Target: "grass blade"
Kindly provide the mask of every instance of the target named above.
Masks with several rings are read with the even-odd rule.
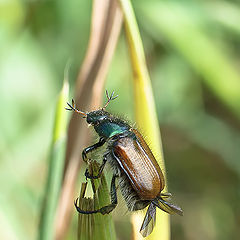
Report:
[[[78,240],[92,240],[96,239],[109,240],[107,239],[115,240],[116,236],[111,214],[102,215],[98,213],[96,214],[91,214],[87,215],[83,214],[79,214],[78,221]],[[98,209],[109,204],[110,203],[109,192],[106,180],[103,173],[99,179],[91,180],[91,184],[93,191],[93,198],[84,198],[87,183],[83,183],[81,191],[79,198],[79,207],[84,210],[91,210]],[[89,166],[89,170],[90,174],[97,175],[99,167],[99,164],[96,162],[92,162]]]
[[[51,150],[50,148],[49,167],[48,176],[47,181],[40,222],[38,240],[48,240],[53,239],[53,232],[55,219],[56,207],[58,202],[60,189],[61,187],[63,171],[65,156],[65,140],[66,134],[67,112],[65,109],[66,103],[68,99],[68,90],[69,92],[68,82],[65,80],[63,87],[58,99],[56,109],[54,128],[53,132]]]
[[[119,36],[122,23],[122,15],[117,3],[117,0],[112,1],[98,0],[93,1],[92,20],[90,38],[87,52],[80,70],[75,88],[75,97],[77,108],[84,110],[90,110],[99,108],[101,106],[103,87],[106,76],[115,48]],[[82,119],[73,115],[70,121],[68,132],[67,150],[66,159],[66,170],[64,175],[63,186],[57,211],[57,217],[55,237],[60,240],[65,238],[70,223],[72,211],[72,201],[75,196],[75,187],[79,170],[83,161],[79,161],[80,157],[80,150],[90,142],[90,132],[85,123]]]
[[[152,90],[150,79],[145,60],[144,52],[142,42],[133,10],[131,4],[130,0],[120,0],[121,5],[123,10],[125,23],[125,30],[129,49],[131,57],[131,61],[134,74],[135,107],[135,111],[136,119],[137,123],[140,128],[146,135],[152,141],[148,143],[153,151],[160,165],[163,170],[165,177],[165,168],[162,150],[162,146],[161,142],[160,133]],[[153,232],[147,239],[170,239],[169,222],[169,216],[161,211],[157,211],[157,221],[162,223],[157,226]],[[134,239],[141,239],[142,237],[139,233],[140,227],[138,223],[139,216],[135,215],[133,218],[134,230]],[[141,218],[143,219],[145,215],[141,214]]]

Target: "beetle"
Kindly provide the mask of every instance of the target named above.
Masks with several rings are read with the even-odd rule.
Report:
[[[165,181],[163,173],[152,152],[143,137],[137,129],[132,127],[128,122],[107,112],[106,108],[111,101],[118,97],[118,95],[114,96],[114,91],[110,97],[106,90],[107,101],[105,105],[99,110],[88,112],[83,112],[77,109],[72,99],[72,105],[68,103],[69,108],[66,109],[82,115],[86,120],[88,124],[92,125],[99,136],[99,141],[91,146],[85,148],[82,152],[82,159],[87,162],[87,155],[106,144],[106,149],[103,155],[102,163],[96,176],[90,175],[87,168],[85,174],[86,178],[92,179],[96,179],[100,177],[106,163],[109,163],[113,171],[113,175],[111,183],[111,204],[104,206],[99,209],[91,211],[84,211],[77,206],[78,199],[74,202],[77,211],[82,214],[96,214],[94,213],[109,214],[117,205],[116,179],[118,179],[121,192],[126,202],[129,211],[134,211],[141,210],[148,207],[147,211],[142,224],[140,231],[143,237],[148,236],[152,231],[155,225],[156,219],[156,209],[157,207],[167,213],[171,214],[175,213],[182,216],[183,212],[181,208],[167,201],[171,197],[171,193],[163,193],[165,185]]]

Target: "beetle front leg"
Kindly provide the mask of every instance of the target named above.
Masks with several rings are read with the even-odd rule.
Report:
[[[98,179],[101,175],[107,161],[107,159],[105,155],[102,163],[100,167],[99,168],[98,174],[96,176],[90,175],[89,171],[87,170],[89,169],[86,169],[85,174],[86,180],[87,178],[92,179]]]
[[[98,142],[93,145],[86,148],[82,151],[82,157],[83,161],[88,162],[86,161],[87,157],[87,154],[92,151],[95,150],[100,147],[104,145],[103,144],[107,141],[103,138],[100,138],[99,141],[100,142]]]
[[[113,175],[113,177],[111,183],[111,204],[105,206],[99,209],[90,211],[85,211],[80,209],[77,205],[78,198],[74,203],[75,206],[77,211],[82,214],[88,214],[101,213],[103,215],[108,214],[114,210],[117,205],[117,195],[115,179],[116,181],[116,175]]]

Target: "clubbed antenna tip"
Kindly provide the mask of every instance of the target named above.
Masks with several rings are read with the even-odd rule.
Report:
[[[75,107],[75,103],[73,99],[72,100],[72,105],[69,103],[66,104],[70,107],[68,108],[64,108],[69,111],[73,111],[79,114],[81,114],[85,116],[86,118],[87,114],[86,113],[79,110]]]
[[[110,102],[111,101],[117,98],[118,96],[119,95],[114,96],[114,90],[112,93],[110,97],[109,96],[107,89],[106,92],[107,101],[103,108],[102,108],[104,111]]]

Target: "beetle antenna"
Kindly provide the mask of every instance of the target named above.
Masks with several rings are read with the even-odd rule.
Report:
[[[73,99],[72,100],[72,105],[69,103],[66,104],[71,108],[64,108],[69,111],[73,111],[79,114],[85,115],[83,116],[85,117],[88,115],[86,113],[79,110],[75,107],[75,103]]]
[[[119,95],[114,96],[114,90],[112,93],[110,97],[109,96],[107,89],[106,92],[107,101],[103,108],[102,107],[102,111],[103,109],[104,111],[110,102],[111,101],[117,98],[118,96]]]

